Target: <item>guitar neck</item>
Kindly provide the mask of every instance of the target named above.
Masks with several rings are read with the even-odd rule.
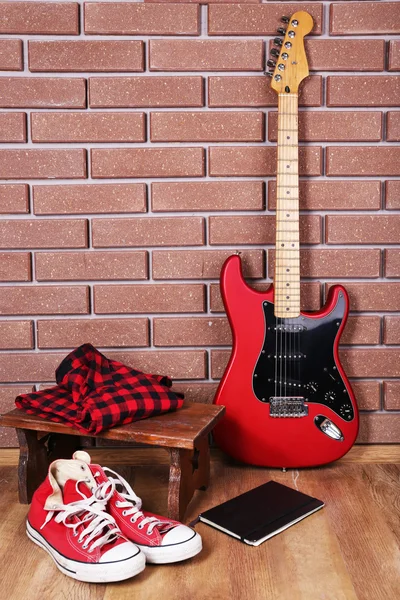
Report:
[[[299,192],[298,169],[298,94],[280,94],[278,96],[278,135],[277,158],[277,193],[276,216],[276,241],[274,291],[274,313],[276,317],[283,318],[297,317],[300,313],[300,262],[299,239]]]

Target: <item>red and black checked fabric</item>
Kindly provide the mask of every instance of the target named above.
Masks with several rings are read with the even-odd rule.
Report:
[[[61,363],[56,371],[57,386],[45,390],[20,395],[15,399],[16,406],[26,412],[52,421],[59,422],[91,434],[97,434],[116,425],[121,425],[176,409],[183,405],[183,394],[173,392],[170,388],[173,382],[166,376],[144,374],[106,357],[90,344],[84,344],[69,354]]]

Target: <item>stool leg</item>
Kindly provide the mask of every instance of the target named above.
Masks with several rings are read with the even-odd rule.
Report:
[[[174,520],[182,520],[187,507],[193,495],[194,491],[192,472],[192,462],[193,452],[189,450],[170,448],[171,461],[169,477],[168,500],[168,517]]]
[[[48,437],[47,433],[17,428],[16,430],[19,442],[20,450],[18,472],[19,502],[22,504],[30,504],[34,492],[46,477],[49,464],[47,450],[45,443]]]
[[[210,476],[210,453],[208,437],[206,436],[195,441],[195,453],[197,453],[196,460],[197,465],[194,464],[196,470],[194,471],[195,485],[196,489],[206,490],[209,484]]]
[[[171,461],[170,467],[168,497],[168,517],[175,520],[183,520],[188,505],[196,489],[206,489],[209,483],[210,467],[210,459],[208,437],[203,437],[195,442],[195,450],[179,449],[174,448],[170,449]]]

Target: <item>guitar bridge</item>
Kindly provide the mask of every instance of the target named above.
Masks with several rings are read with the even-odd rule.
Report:
[[[307,416],[308,412],[308,408],[305,404],[305,400],[304,397],[270,397],[269,401],[270,405],[270,417],[279,417],[283,418],[294,417],[300,417]]]

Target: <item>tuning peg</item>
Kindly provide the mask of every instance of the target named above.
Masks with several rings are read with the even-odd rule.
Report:
[[[272,78],[273,76],[273,72],[267,71],[263,73],[265,74],[264,75]]]
[[[282,22],[287,24],[288,23],[290,22],[290,18],[286,16],[282,16],[281,20]]]
[[[279,53],[280,54],[278,50],[274,48],[272,48],[270,52],[272,56],[279,57]]]
[[[272,68],[275,68],[276,64],[277,63],[273,60],[269,59],[267,62],[267,65]]]
[[[275,37],[273,41],[275,45],[280,46],[278,47],[282,46],[283,42],[281,39],[282,38]]]
[[[286,33],[286,29],[285,29],[281,27],[280,27],[277,29],[277,33],[284,36]]]

